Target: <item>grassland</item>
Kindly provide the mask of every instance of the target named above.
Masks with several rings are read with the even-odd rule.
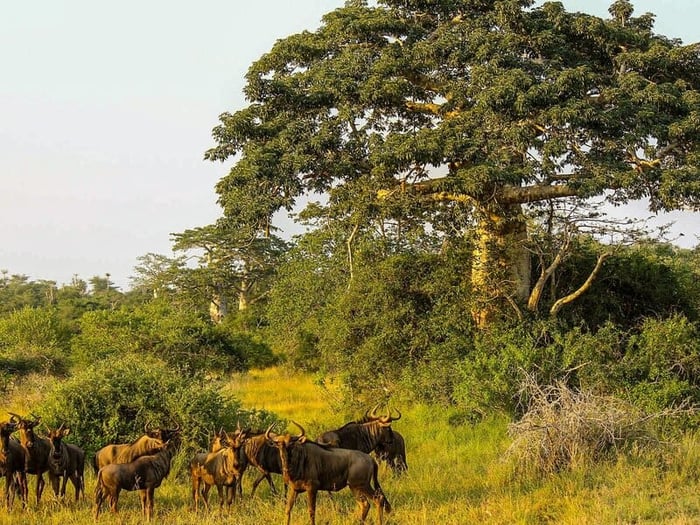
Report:
[[[506,417],[495,415],[472,425],[451,409],[406,404],[400,407],[404,417],[393,426],[406,436],[409,468],[407,475],[398,478],[382,466],[379,479],[395,511],[388,516],[387,523],[404,525],[435,524],[564,524],[578,525],[619,524],[664,524],[685,525],[700,523],[700,436],[685,436],[674,446],[653,454],[628,454],[606,464],[584,466],[543,479],[515,475],[510,463],[504,459],[509,443]],[[232,378],[227,388],[248,406],[270,410],[304,425],[310,434],[344,423],[348,415],[332,410],[337,405],[332,390],[318,388],[310,376],[292,375],[274,369]],[[156,492],[155,524],[200,525],[282,523],[284,518],[283,498],[272,495],[263,483],[253,499],[249,495],[253,474],[245,474],[243,500],[236,502],[230,514],[219,514],[216,493],[211,498],[213,512],[192,512],[189,483],[186,476],[168,478]],[[87,498],[75,504],[70,484],[66,503],[54,501],[50,490],[46,491],[40,508],[31,500],[28,510],[22,511],[17,503],[10,514],[0,514],[0,523],[58,525],[93,523],[91,510],[94,475],[86,472]],[[317,523],[329,525],[354,523],[356,508],[349,491],[345,490],[329,498],[325,493],[319,496]],[[141,523],[138,496],[134,493],[122,493],[119,515],[102,514],[98,523],[127,525]],[[306,524],[308,520],[305,498],[299,496],[291,523]],[[20,392],[3,409],[20,410],[26,406],[27,397]],[[374,522],[376,510],[372,507],[369,523]],[[31,476],[30,491],[34,490],[35,478]]]

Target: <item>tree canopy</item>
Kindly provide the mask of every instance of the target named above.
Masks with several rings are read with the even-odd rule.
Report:
[[[531,0],[381,0],[375,5],[355,0],[325,15],[320,28],[283,38],[249,68],[245,90],[250,105],[233,113],[224,113],[213,133],[216,145],[205,154],[209,160],[237,161],[215,187],[226,218],[251,231],[267,230],[274,213],[323,192],[329,201],[312,212],[345,228],[349,246],[355,234],[381,235],[398,242],[412,231],[428,231],[446,240],[471,234],[474,254],[468,271],[476,304],[472,312],[479,325],[489,320],[498,305],[524,306],[532,290],[528,235],[533,210],[576,204],[597,196],[615,204],[645,198],[652,210],[695,209],[699,206],[700,48],[653,32],[653,14],[635,15],[630,1],[618,0],[611,5],[609,19],[566,11],[558,1],[535,7]],[[460,215],[459,227],[444,218]]]

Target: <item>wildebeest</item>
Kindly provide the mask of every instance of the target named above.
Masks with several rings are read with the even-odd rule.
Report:
[[[311,525],[315,525],[316,496],[318,491],[338,491],[348,486],[359,504],[361,522],[365,520],[370,507],[369,500],[373,500],[377,508],[379,525],[383,524],[383,512],[391,512],[391,507],[382,490],[377,477],[378,466],[375,460],[366,453],[356,450],[329,447],[306,440],[305,431],[298,423],[292,422],[300,428],[301,434],[297,436],[288,434],[274,436],[270,433],[272,425],[267,429],[265,436],[278,450],[282,466],[284,480],[288,487],[288,495],[286,509],[286,525],[290,524],[292,510],[298,493],[306,491]]]
[[[173,429],[160,427],[150,428],[148,421],[144,427],[145,434],[130,444],[111,444],[107,445],[96,452],[93,458],[93,467],[96,474],[103,467],[109,464],[116,463],[128,463],[134,460],[141,456],[152,454],[162,449],[164,443],[170,440],[181,431],[179,424]]]
[[[75,490],[75,498],[78,502],[81,492],[84,497],[84,477],[85,455],[84,450],[76,445],[63,442],[63,438],[70,433],[70,429],[62,424],[59,428],[54,430],[49,429],[48,437],[51,447],[49,458],[49,464],[50,468],[56,476],[53,491],[61,497],[65,497],[67,481],[69,478]],[[62,478],[60,492],[58,486],[59,478]]]
[[[129,463],[112,463],[101,468],[98,473],[95,494],[94,520],[97,520],[103,503],[108,498],[111,512],[116,514],[120,490],[134,491],[139,490],[142,512],[148,522],[152,519],[154,504],[154,492],[161,484],[170,471],[171,461],[179,445],[179,436],[175,435],[171,440],[161,444],[161,450],[154,454],[142,456]]]
[[[27,419],[14,414],[10,413],[11,416],[17,419],[17,427],[20,432],[20,442],[25,454],[25,473],[37,475],[36,496],[36,502],[39,504],[45,484],[43,477],[43,473],[47,471],[49,480],[53,488],[57,487],[57,480],[56,476],[50,467],[49,460],[51,446],[48,439],[36,436],[34,429],[40,422],[41,418],[34,415],[32,420]]]
[[[398,417],[392,417],[388,409],[386,415],[380,416],[376,414],[376,406],[370,413],[366,413],[364,420],[350,422],[337,429],[325,432],[316,439],[318,443],[334,447],[358,450],[367,453],[373,452],[380,443],[390,443],[393,439],[391,423],[401,418],[401,413],[397,409]]]
[[[263,479],[267,480],[272,493],[276,495],[277,491],[272,480],[271,473],[282,474],[282,466],[278,450],[268,440],[264,432],[256,432],[245,439],[241,448],[242,454],[239,453],[239,460],[241,476],[249,465],[255,468],[261,473],[253,483],[251,494],[253,496],[257,487]],[[241,455],[245,456],[245,458],[240,458]]]
[[[397,474],[401,474],[408,470],[406,455],[405,441],[402,435],[397,431],[392,429],[392,433],[393,437],[392,441],[380,442],[375,449],[376,454],[378,459],[386,462],[393,471]]]
[[[26,505],[27,495],[28,491],[25,470],[25,453],[19,441],[10,436],[17,428],[17,421],[14,416],[9,422],[0,422],[0,476],[4,476],[6,481],[5,488],[6,508],[10,510],[15,496],[15,492],[19,493],[23,505]]]
[[[245,433],[239,432],[234,436],[230,436],[222,429],[212,445],[213,452],[197,454],[190,463],[190,471],[192,486],[192,492],[195,512],[198,508],[198,501],[201,493],[205,506],[209,511],[208,496],[211,486],[216,486],[218,491],[220,506],[223,510],[224,501],[229,509],[235,497],[236,485],[240,485],[241,474],[239,470],[238,453],[242,443],[245,438]]]

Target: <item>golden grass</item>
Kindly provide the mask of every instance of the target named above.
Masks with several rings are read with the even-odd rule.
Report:
[[[687,525],[700,523],[700,440],[697,435],[686,435],[676,449],[650,456],[626,457],[612,463],[605,463],[539,478],[518,476],[502,458],[511,441],[507,436],[507,418],[495,415],[475,425],[451,423],[460,420],[455,410],[417,405],[400,407],[404,417],[393,425],[406,437],[409,469],[405,476],[396,477],[382,465],[380,472],[380,482],[394,510],[386,519],[386,524],[405,525],[477,525],[550,524],[565,525],[648,524]],[[310,433],[342,423],[347,416],[331,409],[337,405],[334,395],[314,384],[312,376],[286,373],[283,369],[271,369],[233,377],[227,389],[249,407],[269,410],[305,425]],[[273,496],[264,482],[253,499],[249,494],[254,474],[245,474],[243,499],[235,503],[230,515],[220,516],[215,490],[210,498],[212,513],[192,512],[189,481],[185,476],[168,478],[156,492],[155,523],[173,525],[200,525],[280,523],[284,518],[283,498]],[[0,514],[0,524],[82,525],[93,523],[91,509],[94,475],[89,471],[86,481],[88,492],[84,502],[72,503],[72,488],[69,484],[67,504],[54,502],[49,488],[39,509],[31,500],[28,510],[22,511],[17,503],[11,514]],[[356,519],[356,507],[349,491],[344,490],[330,497],[324,493],[318,496],[317,523],[327,525],[346,525]],[[101,515],[98,524],[142,524],[137,494],[122,493],[119,516]],[[299,495],[292,518],[292,524],[308,524],[305,496]],[[367,522],[374,523],[376,514],[373,506]],[[25,406],[21,402],[10,400],[11,406]],[[281,488],[281,480],[278,475],[274,481]],[[35,482],[31,475],[31,491]]]

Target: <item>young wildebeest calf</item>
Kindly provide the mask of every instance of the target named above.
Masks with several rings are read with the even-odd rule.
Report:
[[[97,520],[103,503],[108,498],[111,512],[116,514],[120,490],[134,491],[139,490],[142,512],[147,521],[151,521],[154,505],[154,491],[169,474],[171,462],[180,441],[177,437],[162,445],[162,450],[155,454],[142,456],[129,463],[119,464],[109,464],[99,470],[95,492],[94,520]]]
[[[332,448],[306,440],[305,431],[301,426],[293,422],[302,431],[299,436],[284,435],[272,436],[269,427],[265,434],[278,450],[282,464],[283,478],[288,487],[288,495],[286,509],[286,525],[290,524],[292,510],[298,493],[303,492],[307,493],[311,525],[315,525],[316,496],[318,491],[338,491],[348,486],[359,504],[361,522],[365,521],[370,505],[368,500],[372,499],[377,507],[379,525],[383,525],[383,511],[390,512],[391,508],[379,484],[377,476],[378,467],[376,461],[366,453],[357,450]]]
[[[51,447],[49,458],[49,465],[51,470],[55,475],[53,488],[54,492],[61,497],[65,497],[67,481],[69,477],[75,490],[75,500],[78,501],[82,491],[84,497],[84,476],[85,454],[84,450],[73,444],[68,444],[63,442],[63,438],[70,433],[70,429],[61,424],[59,428],[55,430],[49,429],[48,437]],[[63,478],[59,492],[59,478]]]
[[[209,453],[201,453],[196,455],[190,463],[190,470],[192,485],[192,491],[195,512],[198,510],[198,501],[201,493],[205,506],[209,511],[208,496],[211,486],[216,486],[218,491],[220,507],[223,511],[224,500],[228,511],[235,497],[236,484],[240,484],[239,458],[238,453],[245,434],[239,433],[234,437],[227,435],[224,431],[224,438],[219,433],[217,450]]]
[[[25,469],[25,453],[19,442],[10,436],[17,429],[17,422],[14,417],[8,422],[4,422],[0,423],[0,476],[4,476],[6,480],[5,496],[7,509],[11,510],[15,492],[19,492],[23,505],[26,505],[27,495],[28,490]]]

